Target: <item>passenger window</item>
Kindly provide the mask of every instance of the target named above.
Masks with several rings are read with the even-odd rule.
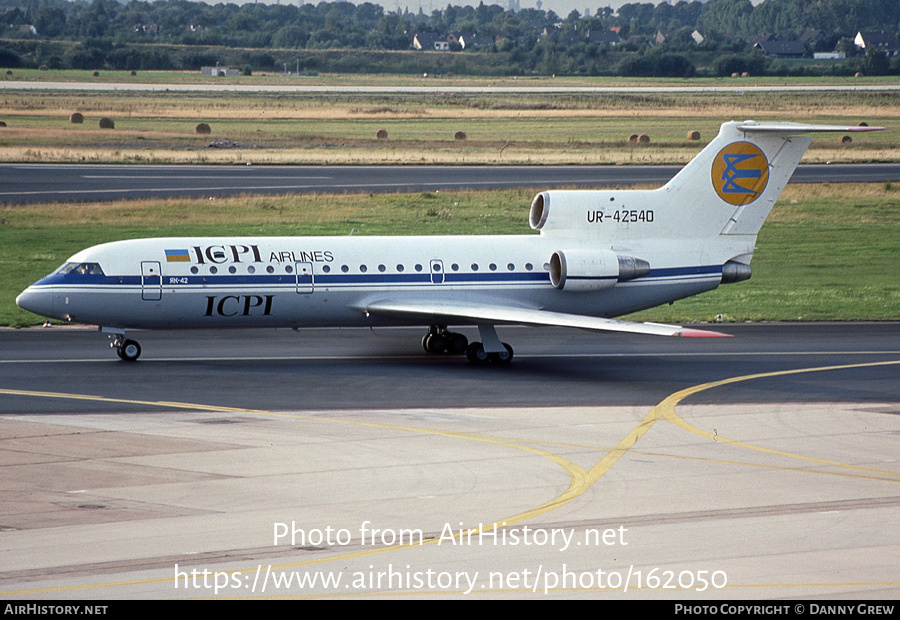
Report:
[[[402,264],[398,264],[396,268],[398,272],[402,272],[404,271],[404,267]]]

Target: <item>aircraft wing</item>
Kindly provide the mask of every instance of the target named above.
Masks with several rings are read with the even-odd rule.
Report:
[[[569,327],[595,331],[620,332],[664,336],[689,337],[730,337],[730,335],[666,324],[642,323],[553,312],[536,309],[475,303],[439,303],[419,301],[400,301],[384,300],[368,304],[364,309],[368,314],[389,317],[417,317],[429,324],[455,323],[476,324],[519,324],[537,326]]]

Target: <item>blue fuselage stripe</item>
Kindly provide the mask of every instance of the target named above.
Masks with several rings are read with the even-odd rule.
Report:
[[[384,286],[410,284],[459,285],[487,283],[518,285],[549,283],[549,275],[543,271],[530,273],[516,272],[479,272],[433,274],[429,272],[411,274],[395,273],[316,274],[311,277],[294,274],[190,275],[167,275],[150,278],[138,275],[112,276],[81,274],[52,274],[35,283],[34,287],[51,286],[101,287],[106,286],[158,286],[182,288],[229,286],[249,286],[253,287],[307,285],[313,283],[316,287],[365,285],[372,286]],[[722,266],[702,266],[655,269],[634,282],[658,279],[676,279],[721,276]]]

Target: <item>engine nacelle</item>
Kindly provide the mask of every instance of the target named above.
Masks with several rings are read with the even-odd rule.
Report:
[[[739,282],[750,279],[751,275],[751,269],[750,265],[732,260],[729,260],[723,266],[721,283],[724,284]]]
[[[529,223],[532,229],[544,232],[577,228],[584,228],[586,214],[596,213],[600,208],[602,200],[600,192],[583,190],[557,190],[542,192],[536,195],[532,202],[529,215]]]
[[[641,259],[619,256],[610,250],[561,250],[553,253],[549,262],[551,284],[559,290],[574,291],[594,291],[612,288],[616,283],[634,279],[648,274],[650,270],[649,262]]]

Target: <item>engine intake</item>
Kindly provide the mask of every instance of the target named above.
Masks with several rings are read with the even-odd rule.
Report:
[[[591,190],[555,190],[538,193],[533,199],[529,213],[529,223],[532,229],[544,232],[551,232],[555,230],[570,230],[583,228],[586,222],[585,217],[588,213],[596,212],[601,206],[603,193]]]

